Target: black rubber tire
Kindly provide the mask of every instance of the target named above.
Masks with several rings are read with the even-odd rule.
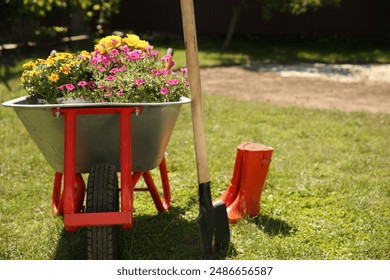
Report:
[[[108,212],[119,211],[119,200],[118,179],[115,166],[105,163],[100,163],[93,166],[93,167],[89,174],[87,190],[86,212]],[[87,253],[88,260],[114,260],[118,258],[118,252],[119,234],[120,230],[119,226],[97,226],[93,227],[87,227],[86,231]]]

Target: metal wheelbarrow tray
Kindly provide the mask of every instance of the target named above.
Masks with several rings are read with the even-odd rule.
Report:
[[[57,172],[63,172],[64,168],[64,116],[54,117],[52,109],[78,108],[132,107],[142,109],[142,113],[131,117],[132,165],[132,171],[144,171],[156,168],[161,161],[182,105],[191,102],[185,97],[180,102],[160,103],[85,103],[63,104],[32,104],[28,97],[21,97],[4,103],[3,105],[13,108],[50,166]],[[77,116],[77,123],[76,156],[75,169],[76,173],[88,173],[95,162],[105,161],[114,164],[119,171],[120,167],[120,151],[119,138],[120,130],[118,114],[89,114]]]
[[[133,191],[149,191],[158,211],[168,210],[170,203],[170,189],[164,155],[182,105],[191,102],[187,97],[177,102],[161,103],[85,103],[63,104],[38,104],[28,97],[22,97],[2,103],[5,106],[13,108],[48,163],[55,171],[55,175],[52,200],[52,209],[55,214],[63,215],[65,228],[69,231],[74,231],[81,227],[87,227],[87,243],[88,259],[109,259],[116,258],[116,233],[119,225],[126,230],[133,227]],[[159,194],[149,171],[159,166],[163,192],[163,199]],[[135,188],[136,183],[142,176],[148,188]],[[89,173],[87,191],[81,173]],[[120,172],[120,189],[118,185],[117,172]],[[84,209],[84,198],[87,192],[86,205]]]

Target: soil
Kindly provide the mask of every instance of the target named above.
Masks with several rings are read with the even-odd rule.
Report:
[[[202,88],[205,95],[221,95],[250,101],[254,99],[284,106],[298,106],[310,108],[333,109],[348,112],[359,112],[382,113],[390,114],[390,65],[346,65],[306,64],[284,65],[257,65],[207,68],[201,69]]]

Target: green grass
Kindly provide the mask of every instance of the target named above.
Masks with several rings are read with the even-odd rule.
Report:
[[[231,228],[231,246],[219,258],[230,259],[390,259],[390,154],[388,137],[390,133],[390,114],[349,113],[289,107],[280,107],[259,102],[246,102],[220,97],[208,96],[206,91],[204,98],[204,104],[212,194],[214,199],[225,191],[232,175],[237,145],[248,140],[274,147],[273,158],[261,198],[261,213],[259,217],[242,220]],[[62,218],[54,216],[51,211],[51,196],[54,174],[12,109],[0,106],[0,140],[2,144],[0,155],[0,259],[82,259],[86,258],[84,230],[69,234],[64,230]],[[121,245],[123,259],[201,259],[199,231],[195,222],[198,212],[197,180],[190,110],[189,106],[184,106],[166,152],[172,195],[171,209],[164,213],[157,213],[148,193],[135,193],[135,224],[131,230],[122,232]],[[220,54],[215,50],[219,45],[211,41],[201,42],[200,62],[204,66],[246,63],[252,61],[291,62],[295,61],[356,62],[368,57],[370,62],[390,62],[389,51],[372,45],[360,44],[354,49],[352,43],[341,43],[335,46],[328,43],[304,42],[298,49],[298,42],[289,44],[265,41],[260,44],[235,41],[230,52]],[[1,66],[0,103],[26,94],[19,86],[21,60],[17,60],[15,66],[8,68]],[[185,64],[184,49],[174,44],[177,67]]]
[[[242,220],[236,225],[231,227],[231,247],[219,258],[234,259],[390,259],[390,189],[388,136],[390,132],[390,116],[385,114],[347,113],[290,107],[279,107],[258,102],[249,103],[226,98],[209,96],[205,93],[204,102],[206,121],[209,163],[213,198],[219,196],[227,187],[232,174],[237,145],[247,140],[273,146],[274,152],[271,165],[261,198],[261,215],[256,218]],[[0,156],[0,259],[85,259],[84,230],[69,234],[64,230],[62,218],[51,214],[51,191],[54,174],[11,108],[2,107],[0,111],[0,140],[2,144]],[[194,221],[198,214],[197,182],[190,112],[189,106],[184,106],[168,147],[166,157],[168,164],[172,195],[172,207],[168,212],[158,214],[147,193],[135,193],[135,223],[133,229],[122,232],[121,245],[123,259],[201,259],[199,231]],[[4,84],[0,84],[1,102],[25,94],[18,89],[18,81],[15,77],[7,82],[11,90],[7,89]]]
[[[303,62],[314,63],[318,62],[325,63],[390,63],[390,52],[387,41],[340,38],[291,38],[275,37],[253,38],[237,38],[233,40],[229,48],[226,52],[219,52],[222,44],[219,38],[212,38],[199,36],[198,40],[199,48],[199,58],[201,66],[216,66],[220,65],[245,64],[252,62],[263,63],[295,63]],[[182,39],[168,41],[151,41],[154,45],[163,46],[162,51],[168,47],[172,47],[176,50],[175,55],[179,56],[178,65],[185,65],[185,60],[180,59],[184,54]]]

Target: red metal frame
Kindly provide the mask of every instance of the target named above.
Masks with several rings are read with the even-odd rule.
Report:
[[[52,112],[55,116],[64,115],[65,120],[64,153],[64,174],[57,172],[55,174],[52,199],[52,209],[55,214],[64,216],[64,222],[65,228],[69,231],[76,231],[79,227],[86,226],[96,226],[121,225],[125,229],[130,229],[133,224],[133,195],[134,191],[149,191],[158,211],[163,211],[168,209],[170,205],[170,189],[165,160],[164,157],[159,166],[163,190],[163,201],[160,197],[151,175],[149,171],[137,172],[132,173],[131,129],[130,115],[134,113],[142,113],[142,107],[84,107],[82,108],[61,108],[53,109]],[[117,212],[82,213],[85,193],[85,184],[81,174],[75,174],[76,146],[76,122],[77,116],[83,114],[120,114],[120,168],[121,184],[120,191],[121,211]],[[148,188],[135,188],[135,186],[141,176],[142,176]],[[63,190],[61,194],[62,181],[63,183]]]

